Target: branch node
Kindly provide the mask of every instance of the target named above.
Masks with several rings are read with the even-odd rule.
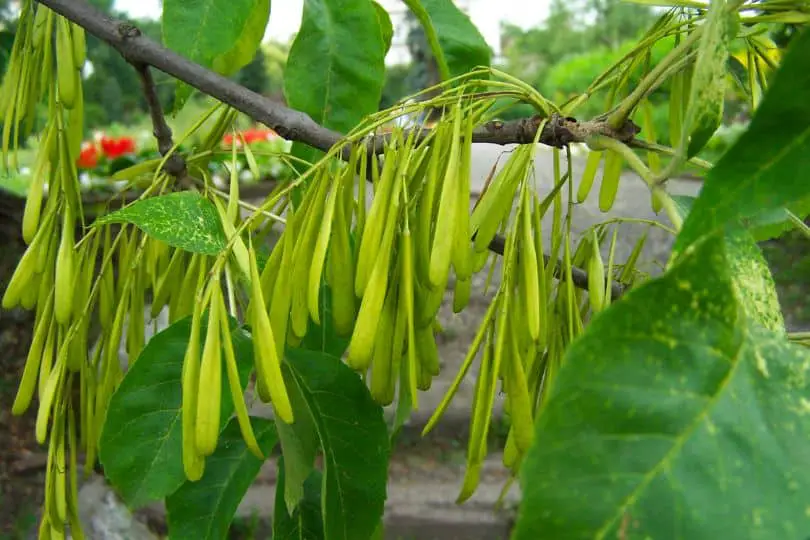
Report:
[[[121,22],[117,24],[117,29],[119,36],[123,39],[130,39],[138,37],[141,35],[141,31],[134,25],[128,22]]]
[[[564,117],[554,112],[545,125],[541,134],[540,140],[547,145],[557,148],[563,148],[574,142],[578,142],[577,133],[580,124],[575,118],[569,117]],[[532,141],[535,137],[532,133]]]

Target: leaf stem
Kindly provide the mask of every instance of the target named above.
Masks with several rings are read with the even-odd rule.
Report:
[[[594,135],[588,138],[588,146],[595,150],[606,149],[614,151],[621,155],[629,165],[647,184],[654,196],[659,197],[666,212],[676,231],[679,231],[682,225],[682,220],[670,196],[663,187],[662,184],[630,147],[615,139],[601,135]]]
[[[657,84],[662,75],[666,72],[684,56],[692,45],[697,41],[703,31],[701,26],[690,32],[682,42],[663,58],[659,64],[644,77],[630,95],[625,98],[614,112],[609,115],[608,124],[616,130],[627,120],[634,109],[641,101]]]
[[[789,210],[786,210],[790,221],[806,238],[810,239],[810,227],[799,217],[795,214]]]

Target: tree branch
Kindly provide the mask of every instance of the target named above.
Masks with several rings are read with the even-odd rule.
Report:
[[[162,156],[166,156],[171,150],[174,145],[172,138],[172,131],[165,118],[159,99],[153,77],[147,64],[140,63],[133,64],[140,77],[144,94],[149,110],[153,127],[153,133],[158,143],[158,150]],[[164,167],[167,172],[179,180],[185,178],[187,171],[185,160],[179,154],[173,154],[167,161]]]
[[[274,130],[283,138],[303,143],[326,152],[342,140],[342,134],[319,125],[306,114],[277,103],[187,59],[151,40],[130,23],[110,18],[84,0],[38,0],[44,5],[84,28],[88,32],[112,46],[130,63],[150,65],[233,107]],[[604,118],[580,123],[576,119],[553,116],[542,131],[539,143],[559,148],[574,142],[584,142],[587,136],[594,133],[601,133],[629,143],[640,129],[628,120],[618,131],[610,128]],[[536,132],[543,120],[539,117],[506,122],[489,122],[475,130],[473,142],[500,144],[525,144],[533,142]],[[372,140],[372,148],[380,150],[386,137],[380,136]]]
[[[538,130],[543,126],[538,142],[551,147],[562,148],[572,143],[585,142],[587,138],[593,135],[604,135],[629,144],[641,129],[631,121],[627,121],[619,130],[612,129],[603,118],[580,122],[576,118],[562,116],[554,113],[544,125],[542,116],[535,116],[528,118],[521,118],[505,122],[497,120],[487,122],[474,129],[472,139],[474,143],[483,143],[503,145],[516,144],[533,144]],[[369,143],[369,150],[379,154],[384,150],[386,144],[392,135],[386,134],[374,137]],[[417,141],[430,133],[430,129],[422,129],[417,137]]]
[[[572,281],[577,288],[588,290],[589,288],[588,272],[578,267],[572,266],[571,271]],[[488,249],[500,255],[504,255],[505,243],[505,239],[500,236],[495,236],[489,245]],[[619,299],[626,291],[625,286],[614,281],[611,285],[611,300]],[[563,277],[564,268],[563,265],[557,264],[553,273],[555,278],[560,279]],[[548,254],[543,254],[544,261],[547,266],[551,258]]]
[[[147,64],[164,72],[229,105],[273,129],[283,138],[304,143],[315,148],[327,151],[342,138],[341,134],[318,125],[307,115],[281,105],[193,62],[143,35],[138,28],[127,22],[112,19],[84,0],[38,0],[44,5],[82,27],[89,33],[104,41],[114,48],[129,62],[135,64]]]
[[[130,23],[111,18],[84,0],[37,0],[42,4],[80,26],[115,49],[139,71],[152,118],[154,129],[161,153],[171,148],[171,132],[163,116],[148,66],[156,68],[228,105],[276,131],[284,139],[300,142],[323,151],[328,151],[344,138],[342,134],[319,125],[306,114],[275,102],[193,62],[143,35],[140,30]],[[472,142],[506,145],[511,144],[529,144],[533,142],[541,125],[543,129],[538,140],[539,144],[560,148],[575,142],[584,142],[588,136],[598,133],[629,143],[641,129],[629,120],[618,129],[611,128],[604,117],[584,122],[555,114],[543,125],[543,117],[537,116],[507,122],[491,121],[475,129]],[[579,288],[588,289],[587,271],[577,268],[572,268],[573,283]],[[369,149],[379,153],[384,147],[388,136],[380,134],[369,142]],[[496,237],[488,247],[493,251],[503,255],[504,238]],[[614,284],[612,292],[615,299],[624,292],[620,285]],[[348,157],[351,148],[344,149],[344,157]]]

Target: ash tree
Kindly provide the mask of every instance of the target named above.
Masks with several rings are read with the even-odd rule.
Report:
[[[391,441],[440,371],[437,312],[449,287],[456,313],[467,308],[478,272],[497,272],[492,299],[454,381],[424,430],[434,427],[474,363],[477,367],[461,503],[474,494],[481,475],[496,394],[502,392],[511,422],[502,459],[523,492],[513,538],[720,538],[805,539],[808,533],[810,358],[801,335],[786,332],[772,278],[756,243],[799,227],[810,210],[810,100],[810,34],[803,27],[810,17],[806,1],[641,2],[665,6],[634,48],[567,102],[554,103],[525,82],[490,66],[490,49],[467,17],[449,0],[405,0],[423,30],[441,81],[425,94],[378,111],[392,29],[387,11],[371,0],[305,0],[303,18],[285,66],[285,107],[228,78],[253,60],[272,10],[266,0],[163,1],[162,46],[128,22],[108,18],[84,0],[24,0],[0,95],[5,167],[18,168],[17,140],[34,134],[37,148],[21,230],[28,247],[2,297],[2,308],[21,306],[36,313],[34,335],[12,413],[37,408],[36,439],[48,449],[46,492],[40,528],[41,538],[82,537],[77,497],[80,452],[88,472],[96,463],[130,508],[165,500],[171,538],[224,538],[239,502],[266,458],[280,451],[273,538],[365,539],[381,536]],[[76,168],[86,104],[81,76],[89,34],[128,61],[140,83],[162,157],[116,172],[116,179],[145,187],[123,205],[114,200],[92,221],[85,212]],[[287,159],[297,172],[254,206],[241,200],[237,176],[219,190],[207,171],[240,112],[294,142]],[[633,219],[607,218],[576,236],[571,226],[577,203],[593,198],[605,213],[614,205],[625,166],[649,187],[651,207],[668,219],[649,223],[674,237],[666,269],[654,278],[639,271],[643,237],[624,261],[616,257],[616,243]],[[722,121],[725,95],[742,91],[754,113],[748,129],[716,164],[697,157]],[[156,70],[177,80],[172,110],[181,109],[195,89],[217,102],[188,132],[176,137],[166,123],[152,76]],[[470,157],[477,143],[511,145],[470,212]],[[663,84],[670,85],[670,146],[660,145],[652,129],[648,96]],[[687,168],[703,170],[704,184],[697,198],[672,195],[667,180]],[[552,188],[536,185],[534,156],[544,146],[553,153]],[[435,126],[395,127],[398,116],[438,110]],[[167,312],[170,325],[146,341],[143,315],[147,306],[152,317]],[[570,150],[575,143],[587,146],[587,166],[575,179]],[[249,144],[227,148],[234,172],[238,158],[259,167]],[[795,34],[783,50],[768,35],[774,25],[791,25]],[[607,89],[602,115],[581,119],[576,113]],[[273,419],[250,416],[247,404],[256,398],[272,407]],[[529,105],[534,114],[507,122],[499,120],[506,108]],[[670,48],[654,63],[650,50],[663,42]],[[89,328],[100,327],[98,342],[91,348]],[[130,360],[124,369],[117,356],[122,345]],[[273,231],[280,237],[269,251],[265,239]],[[390,424],[382,413],[388,404],[396,411]],[[732,52],[744,70],[729,71]]]

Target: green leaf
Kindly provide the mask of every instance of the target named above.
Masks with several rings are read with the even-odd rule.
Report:
[[[270,12],[270,0],[163,0],[162,32],[165,45],[193,61],[226,76],[233,74],[251,61],[264,35]],[[182,83],[177,86],[175,110],[180,110],[191,93],[191,87]]]
[[[385,75],[385,48],[376,9],[369,0],[305,0],[301,26],[290,50],[284,74],[284,93],[289,106],[307,114],[319,124],[345,134],[357,125],[363,117],[376,111],[379,104]]]
[[[724,227],[726,223],[753,217],[766,211],[780,208],[810,195],[810,185],[804,173],[810,169],[810,100],[806,99],[806,91],[810,86],[810,70],[806,68],[810,60],[810,32],[806,30],[794,38],[780,68],[774,75],[772,83],[747,130],[708,173],[700,194],[675,243],[674,251],[679,253],[702,236]]]
[[[289,376],[285,376],[285,381],[292,408],[295,416],[293,424],[287,424],[276,417],[275,421],[283,455],[285,456],[284,465],[285,475],[284,498],[289,512],[292,513],[306,493],[304,485],[314,468],[314,462],[319,446],[317,429],[311,414],[309,414],[307,402],[296,384],[289,380]]]
[[[537,420],[535,443],[526,456],[521,475],[523,498],[514,539],[637,538],[711,540],[718,538],[805,539],[810,523],[804,492],[810,481],[806,460],[810,447],[804,433],[809,432],[810,353],[748,320],[738,308],[724,240],[717,233],[694,247],[664,276],[641,285],[593,319],[582,336],[570,345]]]
[[[286,475],[289,479],[285,484],[284,492],[288,510],[292,513],[294,508],[305,494],[305,482],[313,470],[314,459],[318,448],[318,435],[311,416],[305,414],[296,416],[296,421],[291,426],[277,420],[277,426],[284,455],[287,456],[286,465]],[[310,319],[307,333],[302,341],[295,349],[318,352],[340,359],[348,348],[349,338],[336,335],[332,324],[331,307],[331,292],[324,279],[322,279],[320,293],[320,318],[322,325],[318,326]],[[294,412],[306,410],[306,402],[296,386],[287,386]]]
[[[760,249],[749,232],[740,229],[728,233],[725,238],[729,271],[732,277],[732,281],[739,303],[750,320],[760,324],[776,334],[786,335],[785,325],[773,277],[766,261]]]
[[[306,335],[297,348],[320,352],[339,358],[343,356],[349,346],[350,336],[341,336],[336,333],[333,325],[331,299],[331,289],[322,278],[320,290],[320,316],[321,326],[317,325],[310,318]]]
[[[751,233],[743,229],[729,227],[726,232],[724,240],[729,273],[739,303],[749,318],[775,333],[786,334],[783,316],[772,274],[762,253]],[[687,217],[696,198],[689,196],[682,195],[673,197],[682,219]]]
[[[389,15],[385,8],[375,1],[373,4],[376,11],[380,29],[384,45],[384,51],[387,53],[390,49],[392,41],[394,29]]]
[[[671,198],[680,217],[685,220],[691,211],[693,206],[696,199],[695,197],[687,195],[671,195]]]
[[[368,389],[359,376],[337,358],[323,353],[292,349],[287,352],[288,361],[283,366],[288,387],[295,386],[305,401],[305,410],[295,409],[297,415],[309,413],[315,425],[323,454],[324,468],[322,487],[322,510],[325,538],[332,540],[352,540],[371,537],[383,515],[386,490],[388,461],[390,449],[387,431],[381,407],[373,401]]]
[[[445,80],[466,73],[479,66],[489,66],[491,61],[491,50],[481,34],[467,15],[460,10],[452,0],[405,0],[406,4],[420,22],[424,30],[429,45],[436,59],[441,77]]]
[[[233,417],[220,435],[216,451],[206,459],[205,471],[201,479],[195,482],[186,481],[179,489],[166,499],[166,504],[170,537],[203,540],[226,538],[229,528],[240,502],[258,474],[263,462],[251,453],[244,442],[237,419]],[[250,418],[260,448],[266,457],[279,441],[272,421],[260,418]]]
[[[756,241],[759,242],[779,237],[789,231],[795,229],[795,226],[789,217],[788,210],[801,219],[805,219],[810,213],[810,197],[806,197],[787,205],[787,208],[781,208],[764,212],[747,221],[749,229]]]
[[[191,331],[191,316],[173,324],[152,338],[129,369],[120,385],[111,398],[99,444],[99,458],[108,479],[128,506],[135,508],[170,495],[186,481],[182,461],[181,380],[183,360]],[[235,321],[231,320],[232,339],[242,386],[246,386],[253,363],[252,342],[237,326]],[[232,413],[233,405],[227,385],[227,377],[223,377],[221,416],[223,426]],[[200,335],[201,348],[204,340],[207,317],[203,317]]]
[[[687,147],[687,157],[691,158],[703,148],[720,125],[722,120],[726,86],[726,61],[728,57],[728,44],[730,25],[728,23],[727,4],[725,0],[711,0],[710,5],[698,48],[698,54],[693,75],[685,122],[683,127],[681,147]]]
[[[323,521],[321,513],[321,491],[322,473],[314,469],[304,484],[303,498],[293,512],[289,514],[283,495],[285,488],[284,457],[279,459],[273,522],[273,540],[320,540],[324,538],[323,529]]]
[[[246,3],[252,5],[241,33],[233,44],[232,48],[215,57],[212,66],[216,72],[228,75],[235,73],[251,62],[260,46],[268,25],[271,6],[271,0],[253,0]]]
[[[150,236],[173,246],[187,251],[209,255],[218,255],[228,243],[215,207],[209,200],[194,192],[184,191],[149,198],[136,202],[129,206],[100,217],[94,222],[94,226],[112,223],[132,223]]]

